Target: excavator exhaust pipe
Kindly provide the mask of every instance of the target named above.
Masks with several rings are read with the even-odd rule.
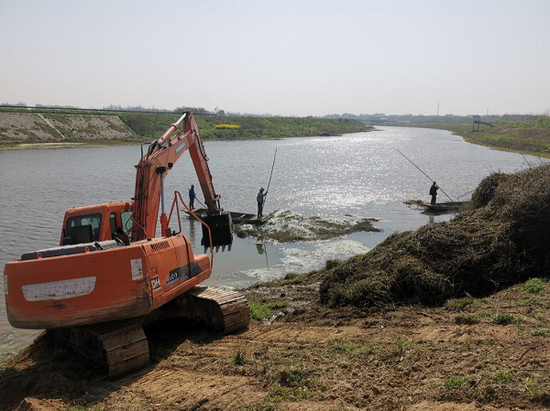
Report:
[[[230,251],[233,240],[233,226],[231,216],[229,212],[222,212],[219,214],[206,216],[203,221],[207,224],[210,229],[212,238],[212,243],[210,245],[208,229],[203,225],[203,236],[201,242],[205,249],[205,250],[210,247],[215,247],[218,252],[221,245],[223,252],[226,246],[228,247],[228,251]]]

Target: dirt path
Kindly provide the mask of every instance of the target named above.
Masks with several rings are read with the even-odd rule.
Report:
[[[59,134],[62,140],[66,140],[66,138],[61,131],[57,128],[45,117],[41,114],[37,113],[38,117],[39,117],[49,126]]]

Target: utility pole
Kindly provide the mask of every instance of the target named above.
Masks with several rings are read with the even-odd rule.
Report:
[[[488,115],[489,111],[489,108],[487,108],[486,116],[488,117],[489,113]]]
[[[437,116],[439,116],[439,109],[440,103],[438,102],[437,112]]]

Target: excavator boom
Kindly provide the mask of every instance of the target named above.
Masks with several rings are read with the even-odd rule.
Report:
[[[164,180],[169,172],[185,151],[189,150],[194,167],[201,186],[209,214],[206,223],[211,227],[213,245],[231,245],[232,239],[230,214],[222,211],[219,205],[220,196],[215,192],[210,171],[207,163],[208,159],[197,125],[195,118],[191,112],[184,112],[180,118],[157,140],[153,141],[136,167],[137,169],[132,219],[133,223],[131,237],[132,242],[155,237],[157,226],[159,204],[161,208],[161,229],[163,235],[169,235],[165,206]],[[184,131],[172,136],[182,122]],[[203,242],[205,246],[210,245],[206,240],[207,236],[203,236]]]

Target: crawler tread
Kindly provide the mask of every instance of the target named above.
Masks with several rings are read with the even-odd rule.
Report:
[[[248,327],[250,322],[250,308],[247,300],[241,293],[234,291],[230,291],[204,286],[196,286],[179,298],[185,299],[188,306],[194,307],[194,316],[198,319],[204,321],[206,326],[220,332],[228,334]]]
[[[119,321],[85,326],[64,328],[49,330],[56,340],[84,356],[91,359],[104,368],[111,379],[117,378],[123,375],[144,367],[149,364],[149,349],[148,342],[140,322],[136,320]],[[174,300],[174,305],[167,306],[168,312],[167,319],[179,316],[202,322],[206,327],[222,333],[229,334],[247,328],[250,322],[250,309],[246,298],[238,292],[225,290],[204,286],[197,286]]]
[[[109,378],[113,379],[148,365],[149,361],[149,348],[145,334],[141,326],[136,321],[129,320],[79,327],[74,327],[50,330],[57,340],[97,363],[106,370]]]

